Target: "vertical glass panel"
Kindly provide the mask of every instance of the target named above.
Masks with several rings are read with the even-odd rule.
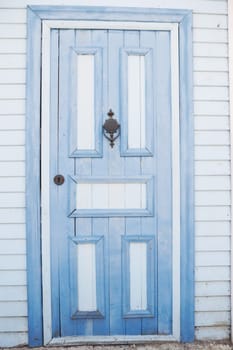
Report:
[[[128,148],[146,148],[146,134],[145,111],[145,55],[128,55]]]
[[[78,298],[78,311],[97,311],[96,282],[96,246],[92,242],[87,244],[77,244],[77,264]]]
[[[147,310],[147,244],[144,242],[140,243],[136,242],[131,242],[129,251],[130,271],[130,311],[139,310]]]
[[[95,131],[94,111],[95,107],[94,80],[94,55],[89,54],[78,54],[77,57],[77,150],[95,150]]]

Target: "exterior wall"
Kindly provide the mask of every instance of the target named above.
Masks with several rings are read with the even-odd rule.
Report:
[[[89,5],[120,6],[132,6],[193,9],[194,36],[194,107],[195,129],[195,193],[196,215],[196,279],[195,322],[197,339],[224,339],[229,337],[230,321],[230,154],[228,90],[227,0],[126,0],[94,1],[88,0]],[[0,5],[0,177],[0,287],[0,346],[9,346],[27,343],[26,245],[25,238],[25,98],[26,50],[26,4],[64,5],[68,3],[63,1],[36,0],[1,0]],[[70,1],[69,5],[87,5],[86,1]]]

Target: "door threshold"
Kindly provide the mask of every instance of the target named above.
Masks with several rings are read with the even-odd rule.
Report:
[[[132,336],[128,335],[124,336],[118,335],[116,336],[70,336],[64,337],[54,338],[50,341],[48,345],[52,346],[56,346],[63,345],[61,346],[82,345],[103,345],[124,344],[134,344],[158,342],[174,342],[180,340],[171,335],[144,335]]]

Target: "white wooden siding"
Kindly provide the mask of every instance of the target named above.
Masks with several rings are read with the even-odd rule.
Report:
[[[227,0],[98,0],[88,0],[89,5],[156,7],[161,8],[184,8],[193,10],[194,59],[193,63],[194,77],[195,160],[196,240],[196,310],[195,319],[197,339],[223,339],[229,337],[230,314],[230,263],[229,259],[230,245],[229,241],[230,233],[230,171],[228,85],[227,30]],[[38,4],[38,0],[2,0],[0,6],[0,150],[0,294],[0,346],[10,346],[27,343],[26,277],[25,264],[25,200],[24,196],[25,186],[25,143],[24,139],[25,119],[26,34],[26,4]],[[64,0],[41,0],[39,4],[56,5],[64,5]],[[77,5],[77,0],[69,0],[66,4]],[[87,0],[80,0],[78,5],[87,5]]]

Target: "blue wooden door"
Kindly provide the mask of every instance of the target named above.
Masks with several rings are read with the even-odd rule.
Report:
[[[51,51],[51,166],[51,240],[52,310],[53,336],[84,335],[137,335],[172,334],[172,178],[171,155],[171,94],[170,31],[100,30],[52,30]],[[111,108],[120,126],[120,135],[114,142],[114,146],[104,137],[102,126]],[[65,183],[57,186],[52,179],[57,174],[63,174]]]

